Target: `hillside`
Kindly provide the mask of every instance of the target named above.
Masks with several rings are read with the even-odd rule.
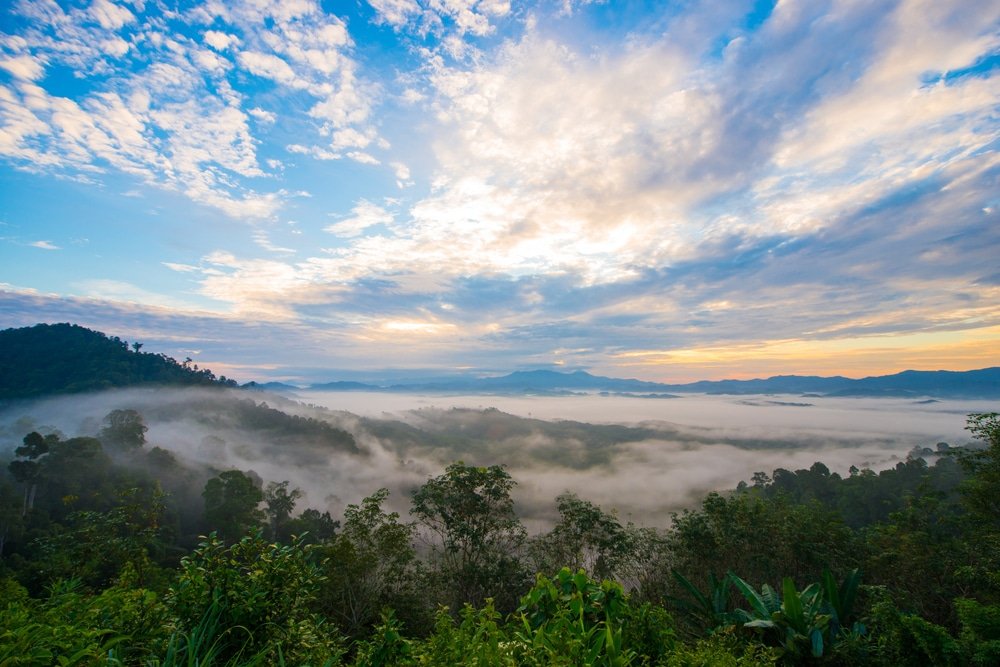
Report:
[[[210,370],[177,361],[163,354],[141,352],[141,344],[129,345],[123,340],[73,324],[39,324],[31,327],[0,330],[0,399],[34,398],[47,395],[146,385],[199,386],[213,385],[236,386],[234,382],[223,377],[217,378]]]
[[[1000,366],[970,371],[906,371],[892,375],[855,379],[838,376],[828,377],[789,375],[772,377],[764,379],[703,381],[681,384],[671,384],[598,376],[582,371],[562,373],[549,370],[519,371],[498,377],[458,377],[418,383],[405,383],[379,386],[354,382],[333,382],[312,385],[309,389],[319,391],[459,392],[490,394],[520,394],[553,395],[570,392],[660,392],[746,395],[751,394],[812,394],[824,396],[879,397],[927,397],[962,399],[981,399],[1000,398]]]

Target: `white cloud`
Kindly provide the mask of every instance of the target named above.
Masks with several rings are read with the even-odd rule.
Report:
[[[262,123],[273,124],[277,118],[276,113],[264,110],[258,107],[254,107],[247,112],[253,117]]]
[[[383,22],[398,28],[403,26],[415,17],[419,16],[422,12],[420,5],[414,0],[369,0],[369,3],[376,12],[377,17]]]
[[[286,61],[272,54],[244,51],[239,54],[238,59],[241,66],[252,73],[297,88],[305,88],[309,87],[309,82],[298,78],[293,70]]]
[[[350,151],[346,153],[346,157],[347,157],[361,164],[374,165],[378,165],[382,163],[379,160],[367,152],[359,151]]]
[[[324,228],[328,232],[341,237],[349,238],[356,237],[362,234],[368,229],[376,225],[392,225],[395,216],[384,208],[366,200],[360,200],[352,210],[352,216]]]
[[[53,244],[53,243],[47,240],[40,240],[29,243],[30,246],[41,249],[46,250],[61,250],[62,248]]]
[[[278,246],[271,241],[269,235],[263,230],[256,230],[252,236],[254,243],[267,251],[282,254],[290,254],[295,253],[295,249]]]
[[[121,28],[125,25],[136,21],[135,17],[128,9],[107,0],[94,0],[91,5],[89,11],[91,18],[99,23],[101,27],[107,30],[116,30]]]
[[[191,265],[181,263],[167,262],[163,261],[161,264],[174,271],[184,273],[190,273],[198,271],[198,267]]]
[[[411,179],[411,172],[408,166],[404,163],[398,161],[390,163],[390,167],[393,169],[396,179],[397,186],[401,189],[412,186],[414,183]]]
[[[224,51],[233,46],[239,45],[240,41],[238,37],[234,35],[214,30],[207,30],[203,36],[204,42],[213,48],[218,51]]]
[[[398,30],[406,29],[422,35],[432,32],[439,34],[452,34],[459,37],[469,34],[479,36],[491,34],[496,28],[490,21],[505,17],[510,14],[511,8],[510,2],[503,0],[424,0],[420,2],[413,0],[369,0],[379,22],[391,25]]]
[[[282,204],[283,192],[258,192],[247,180],[263,176],[256,153],[259,140],[253,132],[278,121],[278,114],[250,104],[247,93],[234,88],[227,74],[235,69],[270,79],[288,92],[306,95],[310,117],[320,121],[319,143],[328,143],[333,134],[343,150],[385,145],[369,125],[373,89],[358,78],[348,51],[352,45],[343,20],[324,12],[315,1],[206,3],[176,15],[153,5],[133,5],[138,16],[121,4],[100,0],[85,7],[64,9],[54,3],[24,3],[15,8],[29,26],[17,36],[4,40],[0,66],[17,78],[0,89],[0,154],[23,170],[53,172],[94,182],[102,172],[120,170],[153,185],[183,193],[196,201],[236,217],[269,218]],[[30,82],[41,79],[46,64],[70,67],[84,76],[98,75],[80,96],[62,97]],[[377,157],[356,151],[351,157],[375,164]],[[191,22],[196,31],[172,28],[171,22]],[[299,114],[288,122],[305,125],[310,119]],[[328,148],[316,147],[316,157],[330,157]],[[260,122],[251,129],[250,116]]]
[[[4,69],[14,76],[18,78],[31,81],[39,79],[44,72],[44,67],[42,62],[37,58],[25,54],[19,56],[0,59],[0,68]]]

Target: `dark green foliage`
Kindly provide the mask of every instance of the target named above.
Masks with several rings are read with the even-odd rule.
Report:
[[[155,595],[141,589],[126,587],[112,587],[95,597],[83,594],[77,582],[71,580],[53,585],[44,599],[38,600],[19,595],[9,585],[2,591],[8,594],[0,611],[0,665],[46,665],[138,664],[158,647],[166,645],[165,625],[168,617],[165,608]]]
[[[401,626],[391,609],[382,614],[380,623],[374,629],[369,640],[360,643],[357,652],[355,663],[356,667],[387,667],[395,665],[409,664],[409,657],[411,653],[411,643],[401,634]]]
[[[176,583],[172,586],[167,598],[168,605],[177,619],[178,629],[189,636],[217,613],[214,621],[221,630],[213,644],[221,662],[235,656],[266,656],[265,664],[276,664],[279,647],[288,663],[297,664],[308,661],[319,663],[342,652],[341,641],[335,629],[312,612],[322,579],[321,569],[308,558],[312,547],[297,540],[288,546],[266,542],[259,533],[228,546],[214,535],[209,536],[191,555],[183,559]]]
[[[505,625],[493,606],[492,601],[488,600],[481,610],[468,605],[461,610],[458,624],[446,608],[441,608],[437,615],[433,632],[425,641],[414,646],[414,663],[424,665],[474,665],[478,667],[507,666],[526,664],[517,662],[514,656],[515,651],[511,629]]]
[[[264,493],[251,477],[239,470],[230,470],[221,473],[207,482],[202,495],[205,502],[205,522],[217,531],[222,538],[228,542],[234,542],[244,535],[260,527],[265,519],[265,512],[258,507],[264,499]]]
[[[384,489],[345,510],[342,531],[331,515],[312,509],[294,516],[299,493],[286,482],[263,483],[255,474],[229,470],[206,480],[163,449],[141,447],[143,416],[120,409],[101,440],[31,432],[24,438],[0,487],[0,664],[273,665],[593,665],[993,665],[1000,663],[1000,535],[993,507],[1000,431],[996,414],[970,416],[970,429],[987,447],[947,449],[933,467],[915,457],[880,475],[858,469],[844,479],[817,463],[807,470],[760,473],[733,494],[712,494],[665,532],[638,528],[569,493],[556,498],[559,523],[528,545],[511,496],[516,484],[504,468],[453,464],[413,493],[413,525],[385,508],[389,493]],[[220,530],[187,555],[178,518],[204,483],[204,526]],[[236,414],[294,429],[313,427],[261,404],[225,398]],[[526,560],[557,573],[528,585]],[[845,511],[870,501],[877,505],[862,519],[849,521]],[[165,480],[181,499],[161,494],[157,479]],[[662,602],[669,599],[682,635]],[[112,460],[104,446],[120,450]]]
[[[623,626],[628,616],[629,604],[620,585],[609,581],[594,582],[581,569],[575,573],[564,567],[551,580],[539,574],[535,585],[522,599],[518,612],[523,628],[516,635],[534,661],[530,664],[571,664],[621,666],[633,664],[637,654],[623,644]]]
[[[146,586],[162,577],[151,557],[157,556],[162,543],[160,528],[164,511],[162,494],[156,488],[148,491],[134,488],[121,492],[117,505],[106,511],[78,511],[69,516],[64,530],[41,537],[35,542],[35,564],[38,578],[44,582],[62,579],[76,578],[91,589],[103,588],[119,577],[125,568],[130,568],[130,577],[136,585]]]
[[[672,606],[677,609],[691,631],[697,636],[714,633],[717,629],[731,626],[737,621],[731,602],[731,587],[734,580],[728,574],[720,579],[713,573],[708,574],[708,589],[704,593],[678,571],[672,569],[671,574],[680,586],[679,596],[672,596],[668,598]]]
[[[99,438],[105,446],[121,451],[127,451],[141,448],[145,443],[145,434],[148,430],[141,414],[135,410],[129,409],[115,409],[104,418],[105,427],[100,433]]]
[[[291,536],[291,516],[297,500],[302,497],[302,492],[298,489],[288,490],[289,481],[278,482],[270,482],[264,490],[265,512],[267,516],[269,532],[272,540],[286,542]]]
[[[515,513],[510,493],[516,483],[501,466],[477,467],[458,462],[449,465],[444,474],[429,480],[414,493],[411,513],[434,535],[434,567],[445,599],[453,609],[466,603],[479,605],[488,597],[493,597],[501,609],[512,609],[517,595],[527,576],[519,553],[526,538],[525,530]]]
[[[859,549],[856,536],[834,513],[816,503],[794,504],[780,497],[769,499],[750,494],[737,494],[727,498],[713,492],[704,501],[700,510],[685,512],[675,517],[674,527],[668,537],[668,544],[672,553],[676,570],[690,580],[697,579],[700,573],[737,571],[748,580],[766,582],[780,573],[801,580],[818,581],[824,569],[834,562],[844,569],[858,566]]]
[[[889,666],[908,667],[924,667],[931,665],[945,667],[963,664],[961,649],[957,640],[943,627],[926,620],[918,615],[902,612],[884,597],[873,605],[871,613],[873,634],[876,639],[875,654],[879,663]]]
[[[32,327],[0,330],[0,399],[26,398],[62,393],[75,393],[109,388],[152,384],[169,385],[214,385],[235,386],[234,382],[216,377],[211,371],[180,363],[164,355],[130,351],[126,342],[76,325],[66,324],[39,324]]]
[[[984,666],[1000,664],[1000,605],[985,605],[971,599],[961,598],[954,601],[961,625],[960,639],[971,665]]]
[[[984,527],[991,531],[1000,531],[1000,413],[985,413],[970,415],[968,428],[974,436],[988,445],[985,449],[966,453],[959,458],[960,462],[971,476],[963,485],[962,490],[963,500],[968,508],[973,519],[983,523]]]
[[[621,578],[630,565],[640,556],[636,550],[640,545],[635,530],[630,526],[623,526],[616,517],[605,512],[595,505],[570,493],[565,493],[555,498],[560,518],[552,531],[531,541],[531,551],[536,571],[553,571],[565,566],[575,570],[582,569],[598,578]]]
[[[358,637],[368,633],[384,608],[392,607],[412,631],[427,627],[432,609],[419,587],[423,575],[413,547],[414,525],[400,522],[398,513],[384,511],[382,507],[390,492],[381,489],[358,505],[347,505],[342,531],[317,549],[324,557],[323,569],[325,577],[319,596],[318,608],[332,620],[350,637]]]
[[[760,644],[746,643],[732,634],[716,634],[706,639],[700,640],[691,645],[678,645],[662,664],[668,667],[767,667],[778,664],[779,659],[777,649],[766,647]]]

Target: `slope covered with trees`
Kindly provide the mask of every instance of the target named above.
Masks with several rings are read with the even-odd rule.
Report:
[[[31,327],[0,330],[0,399],[30,398],[62,393],[74,393],[112,388],[145,385],[174,385],[178,386],[207,385],[236,386],[235,381],[215,376],[209,369],[200,369],[189,361],[179,362],[163,354],[141,352],[142,344],[136,341],[130,345],[125,341],[77,325],[62,323],[58,324],[39,324]]]
[[[760,472],[731,492],[709,494],[698,507],[679,513],[666,531],[636,526],[570,492],[553,500],[559,518],[550,529],[531,535],[518,517],[511,497],[517,483],[502,465],[472,466],[457,461],[413,490],[409,517],[387,510],[384,488],[348,506],[342,517],[296,507],[300,492],[285,481],[264,480],[249,470],[200,470],[145,442],[143,415],[125,409],[108,415],[96,438],[27,432],[0,476],[0,664],[645,665],[768,665],[772,664],[993,665],[1000,654],[1000,415],[971,415],[968,426],[981,445],[919,453],[881,473],[856,468],[843,478],[819,462],[807,469]]]

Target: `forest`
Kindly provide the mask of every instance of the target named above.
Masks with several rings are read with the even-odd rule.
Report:
[[[468,464],[458,460],[423,478],[404,500],[377,486],[336,515],[303,506],[303,491],[286,479],[265,479],[252,470],[196,465],[146,440],[151,412],[124,406],[94,416],[94,435],[73,436],[27,421],[15,424],[17,445],[0,457],[0,665],[913,665],[1000,665],[1000,414],[969,414],[970,444],[921,450],[881,471],[855,466],[843,477],[818,461],[807,469],[760,471],[728,492],[708,493],[661,528],[638,525],[576,494],[565,492],[551,499],[553,522],[542,531],[528,531],[513,499],[519,483],[502,461]],[[84,371],[69,371],[74,355],[25,379],[18,395],[18,354],[2,358],[6,388],[17,399],[112,386],[189,383],[229,391],[212,373],[140,349],[83,329],[57,332],[93,342]],[[267,434],[275,456],[303,441],[319,466],[324,451],[357,452],[352,434],[322,419],[285,413],[250,396],[226,403],[226,419]],[[195,405],[160,407],[200,414]],[[71,348],[80,343],[61,338],[50,345]],[[85,373],[104,365],[91,382]],[[389,507],[403,500],[405,513]]]

